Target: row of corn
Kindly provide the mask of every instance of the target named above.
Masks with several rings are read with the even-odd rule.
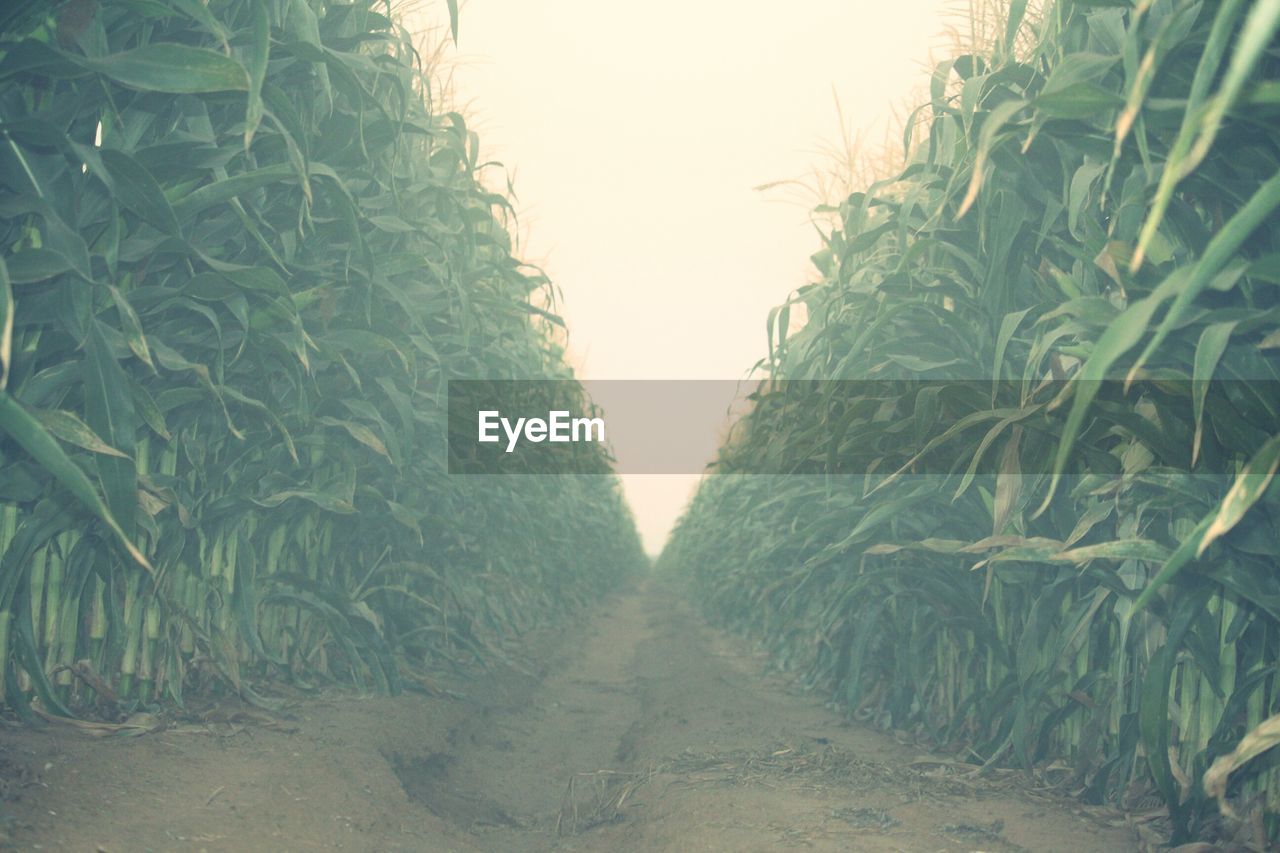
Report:
[[[1013,1],[993,43],[937,65],[928,99],[908,124],[909,159],[901,173],[846,198],[815,262],[820,275],[771,316],[770,374],[678,526],[662,560],[692,578],[694,594],[717,619],[762,640],[782,663],[865,718],[924,735],[976,763],[1020,766],[1092,803],[1112,803],[1147,820],[1163,809],[1173,839],[1231,833],[1202,782],[1211,765],[1280,709],[1280,489],[1274,478],[1280,457],[1280,2],[1229,0],[1062,0],[1039,7]],[[1280,757],[1255,738],[1222,792],[1242,823],[1278,836]],[[864,380],[814,385],[830,404],[820,432],[781,390],[786,380]],[[789,460],[803,475],[768,477],[751,473],[762,458]],[[788,336],[789,314],[804,309],[808,323]]]
[[[465,662],[501,653],[501,640],[596,596],[643,558],[631,519],[613,477],[450,477],[447,473],[447,382],[454,378],[569,378],[547,280],[512,256],[507,199],[485,188],[476,138],[461,115],[435,107],[430,72],[384,3],[235,0],[91,3],[11,3],[0,13],[0,451],[0,699],[17,714],[118,716],[139,705],[211,688],[269,704],[280,683],[307,690],[332,681],[393,693],[420,662]]]

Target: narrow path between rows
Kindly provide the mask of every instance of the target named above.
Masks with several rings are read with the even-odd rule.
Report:
[[[1110,851],[1135,849],[1131,832],[1116,815],[1052,798],[1011,772],[977,780],[966,768],[899,743],[890,735],[846,723],[814,697],[791,692],[782,678],[761,676],[766,662],[708,626],[668,588],[651,580],[604,602],[580,626],[535,637],[506,664],[466,679],[440,678],[433,695],[375,699],[333,696],[301,703],[288,723],[218,707],[137,738],[93,738],[69,728],[0,730],[0,768],[9,778],[0,791],[0,836],[19,849],[95,850],[631,850]]]

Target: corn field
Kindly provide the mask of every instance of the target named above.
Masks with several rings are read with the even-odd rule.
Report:
[[[14,714],[112,719],[150,703],[180,704],[195,691],[231,694],[271,707],[282,693],[338,683],[395,694],[420,665],[490,660],[518,632],[569,612],[645,561],[614,477],[448,477],[445,384],[451,379],[571,378],[549,281],[513,255],[509,201],[482,181],[478,139],[463,117],[432,102],[432,80],[386,4],[259,0],[71,3],[9,2],[0,12],[0,443],[0,697]]]
[[[1280,458],[1280,214],[1280,2],[1227,0],[1059,0],[1025,22],[1026,1],[1012,3],[984,47],[939,63],[905,142],[912,154],[902,172],[845,198],[814,262],[820,276],[769,316],[770,350],[753,412],[737,425],[672,536],[660,564],[692,579],[691,593],[714,619],[761,641],[779,662],[862,718],[923,733],[971,761],[1026,768],[1086,799],[1140,814],[1164,808],[1174,842],[1212,831],[1223,803],[1280,838],[1280,778],[1272,717],[1280,711],[1280,489],[1274,478]],[[783,381],[885,380],[860,398],[841,397],[816,438],[774,400]],[[763,458],[790,460],[810,474],[776,478],[750,473]],[[940,473],[914,473],[925,457],[943,460]],[[862,475],[823,476],[851,459]],[[804,308],[808,323],[789,335],[790,314]],[[1206,773],[1251,731],[1247,748]]]

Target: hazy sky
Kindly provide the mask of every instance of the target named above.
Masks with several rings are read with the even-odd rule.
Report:
[[[516,185],[523,257],[544,267],[561,290],[572,360],[582,377],[597,379],[737,379],[765,354],[767,312],[812,276],[808,258],[821,244],[808,213],[817,196],[794,184],[757,192],[762,184],[797,178],[814,187],[814,172],[829,170],[847,132],[878,149],[896,108],[928,83],[927,59],[943,28],[943,0],[797,0],[791,3],[714,0],[658,0],[642,4],[589,0],[470,0],[461,7],[459,46],[445,51],[456,99],[482,137],[482,159],[501,159]],[[692,477],[627,476],[624,482],[647,548],[657,551],[697,480]],[[418,4],[412,24],[448,22],[444,1]]]

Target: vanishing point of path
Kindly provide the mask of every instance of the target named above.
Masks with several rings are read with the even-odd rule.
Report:
[[[651,581],[607,600],[579,624],[512,652],[512,665],[435,684],[433,694],[374,699],[330,695],[295,705],[290,721],[216,708],[140,737],[95,738],[72,727],[0,729],[0,848],[81,851],[208,850],[713,851],[820,850],[919,851],[1119,851],[1135,849],[1132,833],[1112,814],[1052,798],[1015,772],[974,779],[970,767],[928,755],[881,732],[846,723],[813,696],[795,694],[780,677],[763,677],[764,660],[743,653],[743,643],[712,630],[664,585]]]

